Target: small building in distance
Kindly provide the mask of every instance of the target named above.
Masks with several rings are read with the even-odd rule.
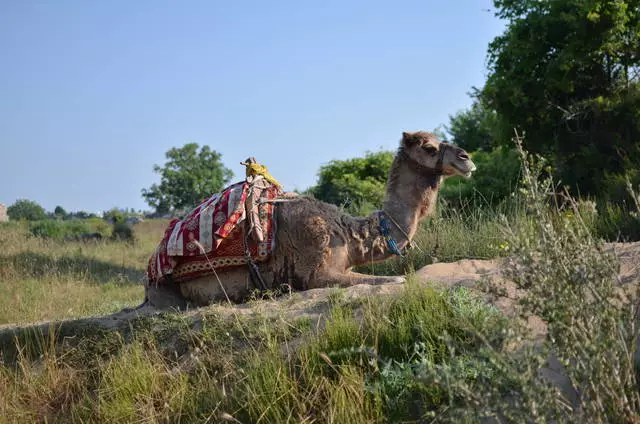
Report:
[[[7,212],[7,208],[5,205],[0,203],[0,222],[5,222],[9,220]]]

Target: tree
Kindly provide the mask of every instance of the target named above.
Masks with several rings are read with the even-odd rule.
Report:
[[[603,184],[607,175],[619,175],[640,165],[640,41],[640,0],[494,0],[497,16],[507,21],[506,31],[490,43],[488,56],[489,76],[481,96],[488,106],[498,113],[500,130],[503,134],[518,126],[526,134],[525,143],[527,150],[553,157],[559,178],[584,193],[604,193]]]
[[[497,131],[497,115],[495,111],[488,109],[486,105],[478,95],[477,92],[471,94],[474,100],[470,108],[466,110],[457,112],[455,115],[449,117],[450,124],[445,128],[451,136],[451,141],[462,148],[470,152],[478,150],[489,151],[496,145],[499,138]]]
[[[23,199],[19,199],[12,205],[7,208],[7,214],[11,220],[26,220],[30,221],[45,220],[47,216],[45,209],[34,201]]]
[[[68,214],[66,210],[62,207],[58,205],[58,206],[55,207],[54,212],[54,216],[59,219],[64,219]]]
[[[367,152],[363,158],[356,158],[344,160],[334,160],[321,167],[318,176],[318,184],[307,191],[318,199],[340,206],[346,206],[351,213],[362,213],[381,206],[384,195],[387,178],[394,156],[392,152],[384,151],[374,152]]]
[[[160,184],[154,184],[148,189],[142,189],[142,195],[148,204],[159,213],[163,213],[194,206],[210,195],[221,190],[230,180],[234,174],[221,163],[221,155],[207,146],[200,148],[197,143],[189,143],[180,148],[172,148],[166,154],[167,161],[164,166],[154,165],[154,172],[159,173],[161,177]]]

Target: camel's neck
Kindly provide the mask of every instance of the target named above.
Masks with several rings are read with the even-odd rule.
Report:
[[[416,233],[420,221],[434,212],[442,175],[426,175],[413,167],[408,163],[396,157],[392,166],[387,185],[386,194],[383,206],[383,212],[388,218],[390,235],[398,244],[400,248],[406,246]],[[380,233],[379,213],[375,213],[367,218],[368,227],[370,228],[368,241],[349,253],[353,263],[357,265],[384,260],[393,255]]]
[[[402,247],[408,243],[407,237],[412,239],[418,228],[420,221],[434,212],[442,176],[421,173],[405,161],[401,161],[396,157],[391,170],[387,186],[386,194],[383,206],[383,210],[400,228],[392,224],[390,228],[391,235]]]

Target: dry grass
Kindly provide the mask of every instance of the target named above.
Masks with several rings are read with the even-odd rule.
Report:
[[[143,299],[143,282],[148,257],[163,233],[166,221],[152,220],[137,225],[135,231],[138,239],[133,243],[107,241],[76,242],[47,239],[31,236],[22,225],[5,225],[0,227],[0,297],[4,306],[0,311],[0,324],[19,323],[75,317],[114,312],[128,306],[139,304]]]

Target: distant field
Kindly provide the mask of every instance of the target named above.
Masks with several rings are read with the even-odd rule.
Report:
[[[0,320],[0,324],[21,323],[110,313],[141,303],[143,299],[143,282],[147,261],[156,244],[161,238],[166,225],[166,220],[148,220],[135,226],[135,242],[99,241],[84,242],[55,240],[32,236],[24,225],[0,225]]]

